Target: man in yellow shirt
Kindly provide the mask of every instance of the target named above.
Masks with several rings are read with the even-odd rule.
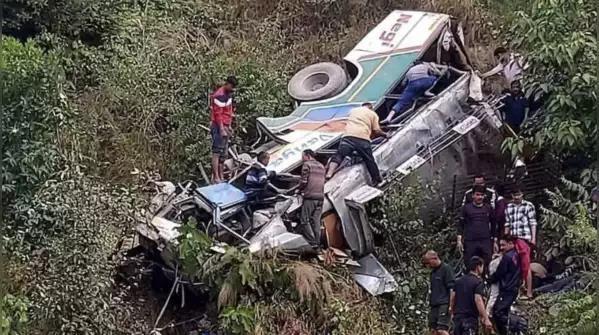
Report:
[[[372,103],[365,103],[361,105],[363,106],[352,109],[349,115],[344,133],[338,148],[337,153],[333,156],[326,175],[327,179],[331,178],[337,168],[344,158],[351,155],[354,150],[362,158],[370,175],[374,185],[379,184],[382,180],[378,167],[373,155],[371,144],[371,137],[384,136],[388,135],[380,129],[379,123],[379,117],[373,109]]]

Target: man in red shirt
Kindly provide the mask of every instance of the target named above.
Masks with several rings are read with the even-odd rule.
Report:
[[[228,150],[228,142],[231,135],[232,137],[232,130],[231,126],[233,118],[234,110],[232,100],[234,90],[237,85],[237,79],[233,76],[228,76],[224,85],[217,89],[210,97],[210,104],[211,116],[210,131],[212,139],[212,183],[219,183],[224,180],[223,171],[223,162]]]

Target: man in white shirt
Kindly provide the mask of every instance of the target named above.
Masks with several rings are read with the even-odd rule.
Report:
[[[494,68],[487,72],[480,75],[482,79],[495,75],[500,74],[506,79],[508,87],[514,81],[522,79],[523,71],[527,69],[528,65],[522,56],[518,54],[508,52],[508,50],[503,47],[497,47],[494,52],[494,56],[498,64]]]

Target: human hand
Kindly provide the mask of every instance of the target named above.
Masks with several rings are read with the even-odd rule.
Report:
[[[485,328],[487,331],[491,331],[493,328],[493,326],[489,318],[487,317],[483,319],[483,324]]]
[[[461,255],[464,251],[464,247],[462,242],[459,238],[457,241],[457,248]]]
[[[221,135],[224,137],[228,137],[229,135],[229,133],[228,133],[226,128],[225,127],[221,127],[220,130]]]

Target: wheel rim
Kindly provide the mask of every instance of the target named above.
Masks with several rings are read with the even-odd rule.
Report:
[[[325,73],[314,73],[309,76],[304,80],[303,87],[306,90],[313,92],[323,88],[324,87],[329,83],[329,76]]]

